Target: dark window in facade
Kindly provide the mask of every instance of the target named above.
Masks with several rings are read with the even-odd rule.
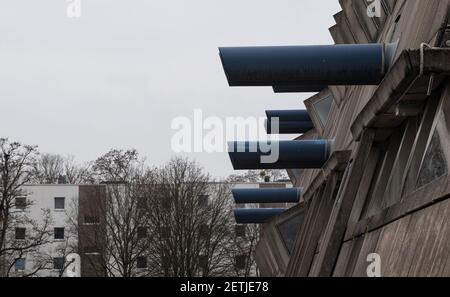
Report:
[[[22,210],[26,209],[27,205],[27,201],[26,197],[18,197],[16,198],[15,199],[15,208],[21,210]]]
[[[205,269],[208,267],[208,256],[204,255],[200,255],[198,259],[198,263],[200,268]]]
[[[26,228],[16,228],[15,231],[15,239],[18,240],[24,240],[26,235]]]
[[[82,248],[84,254],[97,254],[99,253],[99,249],[97,247],[93,246],[85,246],[84,248],[83,246],[83,250]]]
[[[161,237],[162,239],[166,239],[170,237],[171,233],[171,231],[170,227],[162,227],[160,231],[161,233]]]
[[[26,266],[26,259],[24,258],[20,258],[16,259],[14,264],[16,272],[17,271],[21,271],[25,270]]]
[[[201,225],[200,225],[199,229],[199,233],[202,238],[205,238],[209,236],[209,226],[207,224],[203,224]]]
[[[87,224],[99,224],[99,221],[100,223],[99,217],[95,216],[85,216],[84,219],[84,223]]]
[[[166,210],[170,210],[171,206],[171,201],[170,197],[162,197],[162,202],[161,200],[162,206],[162,208]]]
[[[137,231],[138,237],[138,239],[142,239],[147,238],[147,227],[138,227]]]
[[[140,209],[145,209],[147,205],[147,197],[143,196],[144,197],[138,197],[137,200],[137,208]]]
[[[147,268],[147,258],[145,257],[138,257],[137,260],[137,267],[138,269],[142,269]]]
[[[289,254],[292,252],[295,242],[298,229],[299,229],[303,222],[304,218],[304,213],[302,212],[292,217],[281,223],[277,226],[279,232]]]
[[[54,206],[55,210],[64,210],[65,208],[65,198],[63,197],[55,197],[54,200]]]
[[[237,269],[241,270],[246,268],[247,256],[245,255],[237,255],[239,256],[235,256],[235,265],[236,269]]]
[[[65,229],[63,228],[54,228],[54,239],[56,239],[61,240],[65,238]]]
[[[53,268],[59,270],[63,270],[64,268],[65,262],[65,258],[63,257],[56,257],[54,258],[53,259]]]
[[[435,132],[429,146],[424,159],[419,175],[416,187],[419,188],[446,174],[447,172],[447,166],[443,150],[441,144],[439,135],[436,130]]]
[[[198,202],[200,206],[205,207],[208,205],[209,199],[209,195],[203,194],[201,195],[199,195],[198,200],[200,202]]]
[[[236,237],[240,237],[244,238],[246,235],[246,226],[244,225],[236,225],[235,227],[235,231]]]

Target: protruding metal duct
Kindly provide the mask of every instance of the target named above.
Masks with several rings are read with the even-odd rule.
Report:
[[[311,169],[322,168],[328,159],[330,155],[332,141],[326,140],[303,140],[305,141],[253,142],[232,142],[228,143],[228,150],[231,161],[235,170],[268,169]]]
[[[266,111],[267,118],[265,127],[268,134],[301,134],[305,133],[314,128],[314,125],[307,111],[305,110],[272,110],[270,111]],[[278,124],[277,128],[274,123]]]
[[[307,122],[311,122],[311,118],[307,110],[266,110],[266,115],[269,120],[273,118],[278,118],[280,122],[291,121]]]
[[[267,203],[298,203],[300,200],[302,192],[301,188],[267,188],[241,189],[237,188],[232,190],[232,194],[237,205],[238,204],[245,204],[250,203],[254,204]]]
[[[236,221],[236,223],[241,224],[262,224],[266,222],[270,219],[288,210],[284,208],[266,208],[254,209],[246,208],[244,209],[234,209],[234,213]]]
[[[273,86],[273,89],[274,93],[294,93],[313,92],[319,92],[328,87],[328,86],[319,85],[317,86],[312,85],[304,86],[291,86],[285,85],[287,86]]]
[[[291,121],[287,122],[279,122],[278,125],[278,129],[276,129],[272,121],[266,120],[265,124],[265,128],[267,132],[267,134],[302,134],[307,132],[314,128],[314,125],[312,121],[310,122],[295,122]]]
[[[396,50],[395,44],[391,45],[377,44],[353,44],[349,45],[327,45],[305,46],[245,47],[223,47],[219,49],[221,60],[230,86],[276,86],[276,88],[286,87],[299,89],[304,87],[303,92],[318,91],[319,86],[338,85],[378,85],[381,81],[390,66]]]

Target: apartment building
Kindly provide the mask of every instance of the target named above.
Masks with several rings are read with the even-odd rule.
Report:
[[[99,255],[99,249],[91,247],[87,248],[84,243],[93,232],[93,228],[99,227],[99,213],[93,213],[91,205],[99,205],[104,197],[104,185],[74,185],[56,184],[54,185],[26,185],[22,187],[21,195],[15,198],[15,206],[14,213],[25,218],[22,223],[14,227],[14,240],[20,242],[37,236],[44,224],[48,223],[46,230],[50,231],[46,238],[44,243],[39,246],[37,250],[31,253],[27,253],[16,259],[11,270],[13,276],[27,275],[53,277],[70,276],[95,276],[99,272],[91,269],[91,259]],[[75,256],[75,262],[71,263]]]

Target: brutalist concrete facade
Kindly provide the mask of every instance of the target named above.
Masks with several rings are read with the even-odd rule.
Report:
[[[341,0],[342,10],[335,15],[336,24],[329,30],[336,44],[393,43],[399,41],[394,63],[378,86],[329,86],[305,102],[315,128],[302,136],[298,140],[321,139],[333,139],[334,143],[330,158],[320,170],[287,170],[294,185],[304,189],[301,203],[263,225],[261,240],[256,251],[257,262],[262,276],[366,276],[372,254],[379,255],[382,276],[450,276],[450,83],[450,53],[449,0],[380,0],[380,18],[367,13],[368,7],[377,1]]]

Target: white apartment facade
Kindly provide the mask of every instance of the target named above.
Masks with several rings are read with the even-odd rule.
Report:
[[[21,195],[15,198],[15,203],[14,213],[19,216],[26,217],[34,222],[29,222],[19,223],[15,226],[11,226],[15,242],[30,240],[39,233],[33,228],[37,225],[39,230],[43,230],[43,226],[46,222],[47,212],[50,219],[46,228],[49,232],[46,237],[45,243],[38,247],[38,251],[31,253],[26,253],[15,259],[14,265],[11,269],[10,275],[17,276],[27,275],[55,277],[62,276],[67,276],[68,272],[66,258],[78,244],[78,237],[73,232],[73,228],[72,224],[78,201],[79,189],[79,185],[23,185]]]

